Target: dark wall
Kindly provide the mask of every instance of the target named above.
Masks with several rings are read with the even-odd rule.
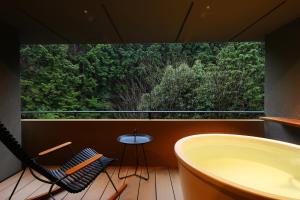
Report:
[[[21,141],[20,111],[20,107],[19,66],[19,44],[17,35],[8,27],[0,23],[0,121],[4,123],[5,125],[17,139],[17,140]],[[20,170],[21,165],[18,161],[7,149],[0,141],[0,181],[13,174]]]
[[[266,58],[267,64],[266,69],[265,92],[265,111],[267,116],[277,116],[289,118],[300,118],[300,19],[295,21],[275,31],[266,37]],[[265,122],[265,131],[267,137],[300,144],[300,129],[271,122]]]
[[[75,153],[85,147],[91,147],[109,157],[120,158],[123,146],[116,140],[119,135],[130,133],[136,128],[139,132],[151,135],[155,139],[150,143],[145,145],[145,150],[147,154],[147,158],[149,165],[156,166],[162,166],[177,167],[177,162],[174,150],[174,146],[177,141],[182,138],[193,134],[214,133],[228,133],[255,136],[260,137],[264,137],[264,128],[261,120],[178,120],[146,120],[133,120],[129,119],[103,120],[92,119],[80,120],[66,120],[62,119],[54,120],[31,120],[22,120],[22,127],[23,145],[27,152],[32,156],[36,156],[39,152],[67,141],[73,141],[72,147]],[[44,164],[53,165],[60,163],[67,159],[70,154],[69,149],[64,149],[53,154],[42,160]],[[134,148],[128,147],[126,157],[126,161],[134,161]],[[130,162],[125,164],[135,165]]]

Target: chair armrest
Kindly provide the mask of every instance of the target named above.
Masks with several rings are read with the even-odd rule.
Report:
[[[39,153],[38,152],[38,156],[43,156],[50,153],[65,147],[72,144],[72,142],[67,142],[65,143],[64,143],[60,145],[54,147],[46,150]]]
[[[96,155],[92,157],[77,165],[65,171],[66,176],[67,175],[70,175],[89,165],[99,159],[104,155],[100,154],[96,154]]]

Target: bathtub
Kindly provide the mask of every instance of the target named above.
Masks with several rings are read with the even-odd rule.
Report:
[[[255,137],[225,134],[200,134],[186,137],[178,141],[175,145],[175,151],[178,161],[180,178],[185,200],[242,200],[281,199],[300,199],[300,146],[283,142]]]

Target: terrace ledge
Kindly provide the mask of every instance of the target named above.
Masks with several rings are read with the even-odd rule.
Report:
[[[197,121],[195,122],[200,121],[198,122],[205,121],[242,121],[246,121],[261,122],[265,120],[259,119],[21,119],[21,121],[46,121],[44,122],[51,121],[85,121],[89,122],[90,120],[91,122],[98,121],[145,121],[160,122],[160,121],[164,122],[171,121]]]

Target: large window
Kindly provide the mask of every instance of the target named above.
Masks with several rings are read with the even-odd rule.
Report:
[[[265,59],[264,50],[264,44],[260,42],[241,42],[237,43],[206,43],[138,44],[77,44],[23,45],[21,49],[21,60],[22,114],[22,118],[158,118],[251,118],[259,116],[263,110],[263,102],[264,92],[263,88]]]

